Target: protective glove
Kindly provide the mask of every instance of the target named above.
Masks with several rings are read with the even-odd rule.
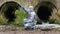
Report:
[[[20,9],[25,10],[25,7],[23,6],[20,7],[22,8]]]

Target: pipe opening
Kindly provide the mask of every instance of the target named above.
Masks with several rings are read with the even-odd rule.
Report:
[[[17,2],[12,1],[8,1],[8,2],[3,3],[0,8],[0,10],[5,18],[8,20],[8,24],[9,23],[15,20],[16,17],[15,12],[17,10],[21,7]]]
[[[57,7],[52,3],[47,1],[44,1],[40,3],[38,8],[37,11],[37,15],[39,18],[41,20],[45,22],[49,21],[49,17],[52,16],[53,9]]]

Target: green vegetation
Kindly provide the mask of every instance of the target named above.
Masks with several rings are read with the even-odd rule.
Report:
[[[56,20],[54,20],[50,23],[55,24],[59,24],[59,21],[55,19]]]
[[[60,24],[60,14],[57,14],[58,19],[54,19],[51,23],[58,24]]]
[[[16,12],[15,12],[17,19],[16,17],[15,22],[12,22],[11,25],[23,26],[23,20],[26,16],[27,18],[27,15],[24,11],[20,10],[16,10]],[[0,15],[0,25],[6,25],[7,23],[7,19],[3,18],[1,14]]]

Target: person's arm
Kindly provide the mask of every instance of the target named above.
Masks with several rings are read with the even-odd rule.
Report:
[[[28,11],[24,6],[20,6],[22,7],[20,8],[26,12],[28,12]]]

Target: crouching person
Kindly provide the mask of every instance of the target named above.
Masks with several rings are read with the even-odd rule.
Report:
[[[36,16],[33,6],[29,6],[29,8],[27,9],[23,7],[20,7],[24,9],[23,10],[28,14],[28,18],[25,18],[24,21],[24,25],[25,29],[34,29],[34,27],[36,24]]]

